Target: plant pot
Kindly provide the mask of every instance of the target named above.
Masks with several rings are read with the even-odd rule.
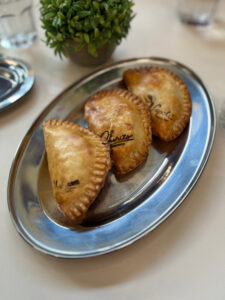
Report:
[[[107,44],[100,48],[98,50],[98,56],[96,57],[92,56],[88,51],[88,46],[86,45],[79,51],[75,51],[70,48],[67,47],[65,50],[66,54],[71,60],[77,64],[85,66],[95,66],[100,65],[106,62],[112,55],[116,47],[116,44]],[[72,46],[76,48],[77,44],[76,42],[72,40],[68,40],[67,43],[68,43]]]

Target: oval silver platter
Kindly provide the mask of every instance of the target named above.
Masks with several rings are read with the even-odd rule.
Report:
[[[69,87],[50,103],[33,124],[25,136],[19,148],[11,169],[8,185],[8,206],[14,225],[22,237],[35,248],[43,252],[54,256],[66,258],[77,258],[101,255],[121,248],[135,241],[152,230],[170,215],[185,199],[196,183],[208,159],[214,139],[216,124],[215,112],[213,102],[205,86],[199,77],[187,67],[175,61],[159,58],[138,58],[119,62],[102,68],[83,78]],[[141,66],[160,66],[171,70],[180,76],[188,86],[193,104],[192,114],[189,125],[178,139],[167,144],[154,137],[148,159],[139,168],[125,176],[117,177],[110,171],[105,186],[98,197],[89,210],[85,224],[75,227],[70,226],[59,211],[52,194],[46,160],[44,141],[41,125],[45,119],[69,119],[86,126],[83,116],[84,103],[90,95],[100,90],[115,87],[123,87],[122,74],[127,68],[135,68]]]
[[[2,111],[10,106],[14,104],[19,100],[30,90],[34,83],[34,73],[30,66],[26,63],[18,59],[6,57],[0,55],[0,111]]]

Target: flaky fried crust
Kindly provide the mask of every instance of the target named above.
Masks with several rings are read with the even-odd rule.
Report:
[[[192,105],[190,95],[187,87],[181,78],[169,70],[159,67],[142,67],[135,69],[129,69],[123,73],[124,81],[128,89],[143,100],[150,107],[152,123],[152,133],[165,141],[171,141],[179,136],[187,125],[191,116]]]
[[[43,129],[49,170],[54,196],[61,210],[69,220],[75,223],[81,223],[89,207],[100,191],[105,181],[106,176],[111,166],[109,148],[103,144],[101,139],[88,129],[71,122],[60,120],[48,120],[43,123]]]
[[[118,174],[124,174],[129,172],[134,169],[144,161],[148,154],[152,138],[151,130],[150,113],[149,109],[142,100],[131,93],[123,89],[112,89],[98,92],[90,97],[87,101],[85,107],[85,118],[92,131],[103,138],[105,142],[110,144],[112,161],[115,169]]]

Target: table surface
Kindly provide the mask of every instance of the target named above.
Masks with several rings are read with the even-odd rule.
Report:
[[[35,15],[37,23],[39,38],[29,49],[12,51],[1,49],[1,53],[24,59],[33,67],[36,77],[35,85],[29,94],[15,106],[0,114],[1,165],[0,170],[0,190],[1,194],[0,213],[1,250],[0,263],[0,291],[1,299],[33,299],[116,299],[187,299],[225,299],[225,128],[225,4],[221,1],[215,22],[210,26],[203,28],[190,27],[181,23],[177,17],[175,0],[143,0],[136,1],[134,9],[137,14],[134,20],[128,37],[116,50],[110,62],[134,57],[151,56],[163,57],[177,60],[194,70],[205,82],[214,99],[217,117],[217,129],[214,145],[207,165],[197,184],[185,201],[171,216],[152,232],[126,248],[109,254],[93,258],[74,260],[57,259],[40,253],[25,243],[16,231],[10,219],[7,204],[7,184],[9,171],[16,151],[20,142],[36,117],[64,88],[94,69],[79,66],[72,63],[67,59],[61,61],[41,40],[44,36],[39,20],[38,2],[35,6]]]

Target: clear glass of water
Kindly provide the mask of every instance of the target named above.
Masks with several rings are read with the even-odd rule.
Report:
[[[0,0],[0,46],[8,49],[25,48],[29,47],[35,40],[37,36],[33,14],[33,5],[32,0]]]
[[[211,23],[214,19],[218,4],[219,0],[178,0],[178,15],[182,22],[193,25],[207,25]]]

